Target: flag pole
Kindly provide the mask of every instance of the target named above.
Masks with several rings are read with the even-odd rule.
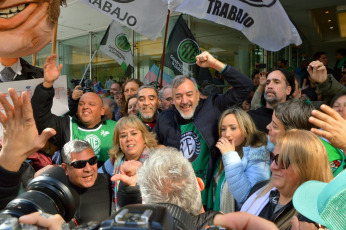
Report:
[[[58,23],[58,19],[55,23],[53,34],[52,43],[52,54],[55,54],[56,52],[56,47],[57,33]]]
[[[92,56],[90,61],[89,62],[87,67],[86,68],[81,80],[80,79],[80,83],[81,85],[86,75],[87,71],[89,68],[91,64],[91,63],[93,60],[97,52],[98,51],[101,44],[102,43],[100,43],[95,51]]]
[[[32,58],[33,64],[33,66],[36,66],[36,59],[37,53],[34,53]]]
[[[163,53],[162,56],[161,65],[160,82],[160,88],[162,88],[163,75],[164,61],[166,45],[167,33],[169,21],[170,14],[170,10],[168,8],[166,23],[164,39]]]

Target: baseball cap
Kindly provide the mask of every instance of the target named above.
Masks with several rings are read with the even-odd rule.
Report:
[[[313,221],[327,227],[329,229],[346,229],[346,170],[342,172],[330,182],[326,183],[319,181],[309,181],[302,184],[296,191],[293,197],[293,204],[296,210],[303,215]]]

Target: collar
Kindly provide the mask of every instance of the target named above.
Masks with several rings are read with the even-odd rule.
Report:
[[[20,59],[18,58],[17,62],[11,66],[10,66],[12,69],[16,74],[15,78],[17,75],[21,75],[22,67],[20,63]],[[3,66],[0,62],[0,72],[6,67],[4,66]]]

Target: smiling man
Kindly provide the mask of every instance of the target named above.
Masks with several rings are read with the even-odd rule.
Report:
[[[139,110],[139,118],[141,119],[144,124],[148,126],[150,131],[153,129],[156,123],[156,119],[158,114],[158,109],[160,106],[160,100],[158,96],[158,92],[156,88],[150,85],[143,85],[138,89],[137,98],[137,103]]]
[[[66,0],[2,0],[0,3],[0,42],[1,46],[0,51],[0,57],[15,58],[26,56],[37,52],[47,45],[51,40],[55,22],[57,21],[60,11],[60,4],[66,4]]]
[[[218,150],[215,146],[218,140],[218,132],[217,128],[218,120],[222,112],[227,108],[235,104],[243,102],[248,96],[253,88],[253,84],[251,80],[237,70],[219,61],[207,52],[204,52],[196,57],[198,66],[205,68],[213,68],[221,73],[221,75],[233,88],[229,90],[224,94],[217,94],[210,96],[206,99],[200,99],[196,81],[192,78],[181,75],[174,78],[172,83],[173,93],[173,109],[169,109],[164,111],[158,115],[157,122],[153,130],[157,135],[160,144],[174,147],[180,150],[185,157],[191,162],[197,177],[200,177],[206,185],[206,189],[202,193],[203,205],[208,209],[213,208],[213,173],[218,163],[220,154]]]
[[[37,86],[32,99],[32,103],[34,112],[34,116],[39,132],[48,127],[54,128],[58,134],[49,140],[60,149],[70,140],[78,139],[88,141],[93,148],[94,152],[98,159],[98,166],[101,166],[109,157],[108,150],[111,148],[114,128],[116,123],[115,121],[109,120],[104,116],[104,109],[101,97],[100,96],[92,92],[85,93],[80,99],[78,105],[76,116],[71,117],[69,116],[59,117],[51,113],[54,94],[53,82],[59,77],[62,66],[56,67],[56,55],[49,56],[44,66],[45,74],[43,83]]]
[[[91,146],[88,142],[76,139],[68,142],[63,146],[62,157],[63,161],[62,165],[69,180],[71,190],[72,188],[79,196],[79,206],[75,214],[74,219],[71,223],[77,222],[79,224],[87,223],[90,221],[102,221],[108,218],[111,213],[111,185],[110,178],[105,174],[97,174],[97,159]]]

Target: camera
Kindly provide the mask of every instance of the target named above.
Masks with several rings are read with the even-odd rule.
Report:
[[[73,84],[74,88],[79,85],[83,86],[79,88],[79,90],[83,90],[84,93],[91,92],[93,92],[93,84],[92,80],[88,79],[86,79],[81,82],[81,80],[73,79],[72,79],[69,81]]]
[[[23,215],[29,214],[35,212],[40,212],[52,214],[59,214],[67,221],[71,220],[75,213],[77,205],[78,195],[70,191],[65,171],[60,167],[53,167],[44,171],[44,174],[33,179],[28,185],[26,191],[18,196],[7,205],[0,213],[0,223],[5,221],[7,216],[18,218]]]
[[[225,230],[226,228],[218,226],[208,226],[207,222],[197,228],[197,223],[198,217],[192,216],[178,206],[171,204],[131,204],[123,207],[115,213],[114,218],[106,220],[99,224],[92,222],[73,228],[80,230],[119,230],[132,230],[139,229],[162,230],[160,229],[169,230],[191,230],[204,229]]]

